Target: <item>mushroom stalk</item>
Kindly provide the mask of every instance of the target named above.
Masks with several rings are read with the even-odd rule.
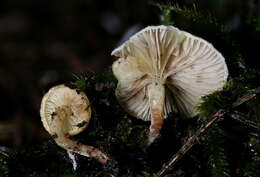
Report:
[[[106,155],[98,149],[91,146],[86,145],[72,139],[72,137],[65,132],[63,126],[64,128],[64,124],[63,122],[58,116],[54,116],[52,121],[52,126],[50,126],[50,131],[53,132],[52,136],[57,144],[61,147],[69,151],[71,151],[87,157],[90,157],[95,159],[101,163],[104,164],[106,163],[108,159],[107,155]]]
[[[165,89],[163,85],[158,83],[153,83],[148,86],[148,91],[149,103],[151,114],[151,122],[149,135],[148,140],[148,144],[150,145],[159,135],[163,125],[164,113],[165,94]]]
[[[149,26],[134,35],[119,47],[112,51],[112,55],[119,59],[112,64],[113,72],[118,81],[116,92],[117,99],[122,107],[131,115],[145,121],[151,121],[149,137],[149,143],[152,143],[159,134],[163,124],[163,119],[172,112],[179,113],[185,117],[193,117],[198,114],[196,107],[201,101],[201,97],[209,94],[217,90],[222,88],[228,76],[228,72],[224,57],[208,42],[200,38],[171,26]],[[164,87],[170,88],[166,92]]]
[[[105,164],[109,160],[107,156],[102,152],[96,148],[82,144],[72,138],[72,136],[78,134],[85,129],[88,125],[90,121],[91,115],[91,109],[89,101],[85,93],[75,88],[63,84],[54,87],[49,90],[44,96],[42,100],[40,112],[42,122],[45,129],[51,134],[53,138],[59,146],[67,150],[80,154],[84,156],[93,158],[100,162],[100,163]]]

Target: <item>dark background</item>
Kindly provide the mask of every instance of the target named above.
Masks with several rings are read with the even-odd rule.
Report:
[[[39,109],[41,99],[44,92],[52,85],[73,80],[72,74],[80,74],[91,70],[99,73],[112,64],[113,60],[109,53],[116,47],[123,33],[129,28],[134,27],[137,31],[143,26],[150,24],[158,24],[158,16],[155,8],[150,5],[145,1],[133,0],[135,1],[122,1],[118,0],[106,1],[83,0],[71,1],[45,0],[39,0],[35,1],[31,0],[10,0],[6,1],[0,1],[0,94],[1,101],[0,132],[0,145],[20,145],[39,139],[39,129],[42,129],[40,124]]]
[[[71,1],[67,0],[63,1],[53,0],[13,0],[4,1],[0,1],[0,101],[0,143],[1,147],[6,147],[21,146],[49,138],[47,134],[40,123],[39,108],[42,97],[49,87],[59,83],[73,81],[73,74],[80,74],[91,70],[99,73],[107,69],[112,64],[113,59],[110,55],[111,51],[123,40],[122,37],[127,32],[132,33],[148,25],[156,25],[160,23],[159,19],[160,9],[150,4],[151,1],[129,0],[130,1],[116,0],[103,1],[97,0],[83,0]],[[247,36],[251,33],[246,33],[247,29],[242,21],[245,19],[249,9],[255,8],[259,3],[259,1],[250,0],[246,1],[242,0],[203,0],[199,1],[185,0],[178,3],[187,7],[192,7],[194,2],[197,4],[199,9],[211,13],[217,17],[221,23],[225,24],[225,30],[236,33],[245,42],[240,45],[245,45],[250,51],[258,47],[253,42],[248,42]],[[176,15],[174,18],[175,25],[180,28],[194,29],[194,31],[199,31],[207,36],[207,29],[203,29],[183,19]],[[209,41],[214,42],[214,35]],[[253,56],[255,51],[247,54]]]

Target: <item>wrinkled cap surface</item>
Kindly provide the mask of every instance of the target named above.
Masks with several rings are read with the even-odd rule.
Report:
[[[41,103],[40,115],[45,129],[51,134],[56,133],[52,131],[51,125],[54,119],[61,119],[63,124],[63,132],[67,133],[72,136],[77,134],[84,130],[88,126],[91,116],[91,109],[89,105],[89,101],[86,95],[81,91],[77,89],[72,89],[67,86],[63,85],[57,85],[59,86],[52,87],[44,96]]]
[[[152,83],[165,86],[164,113],[164,118],[171,112],[178,112],[187,117],[191,117],[197,114],[195,107],[200,101],[201,97],[219,89],[223,87],[228,75],[228,72],[224,57],[208,42],[200,38],[178,29],[172,26],[150,26],[133,35],[130,39],[113,51],[112,55],[118,58],[113,64],[112,68],[115,76],[118,80],[116,95],[119,102],[124,109],[132,116],[145,120],[150,120],[151,118],[147,89]]]

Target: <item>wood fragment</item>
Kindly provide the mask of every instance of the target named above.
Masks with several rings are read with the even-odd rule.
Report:
[[[258,137],[257,135],[258,138],[260,135],[260,125],[250,120],[249,120],[248,116],[238,111],[233,111],[229,113],[228,114],[229,118],[230,118],[238,122],[255,131],[254,134],[255,137],[257,133]]]
[[[0,149],[0,154],[5,155],[3,156],[9,157],[9,154],[8,153],[1,150]]]
[[[189,138],[188,139],[184,145],[179,149],[177,153],[173,155],[170,161],[164,164],[161,170],[157,173],[159,176],[164,174],[172,169],[175,164],[189,151],[197,142],[197,141],[207,129],[215,123],[221,120],[223,120],[222,117],[228,112],[225,110],[221,109],[207,119],[206,123],[205,123],[196,131],[194,135]],[[255,97],[256,97],[257,94],[260,93],[260,87],[257,87],[257,88],[250,92],[251,93],[246,94],[233,103],[231,106],[232,109],[250,100]],[[253,127],[258,129],[259,127],[257,126],[253,123],[248,121],[244,121],[248,126]]]
[[[221,118],[225,113],[223,110],[219,110],[204,124],[196,131],[194,135],[189,138],[188,139],[185,144],[181,147],[177,153],[173,156],[169,162],[164,165],[162,169],[158,172],[158,175],[162,175],[164,174],[172,168],[186,153],[190,150],[193,145],[197,143],[197,141],[202,134],[205,130]]]
[[[253,98],[256,97],[256,94],[260,93],[260,87],[257,87],[257,88],[250,92],[251,93],[246,94],[240,98],[232,104],[232,108],[234,108]]]

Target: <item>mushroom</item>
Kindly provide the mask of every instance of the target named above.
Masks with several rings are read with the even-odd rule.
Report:
[[[192,117],[198,114],[196,107],[200,102],[200,98],[217,90],[222,88],[228,76],[228,71],[224,58],[211,44],[204,40],[189,33],[180,30],[172,26],[149,26],[134,35],[127,41],[117,48],[113,50],[111,55],[118,58],[112,65],[113,72],[118,81],[118,84],[115,93],[120,105],[131,115],[145,121],[151,121],[148,143],[152,143],[160,133],[163,124],[163,120],[170,112],[178,112],[185,117]]]
[[[44,127],[52,137],[59,146],[67,150],[80,154],[84,156],[91,157],[97,160],[103,164],[107,162],[108,158],[105,154],[96,148],[89,146],[83,144],[73,139],[72,140],[72,136],[78,134],[84,130],[88,125],[90,121],[91,115],[91,109],[89,101],[86,95],[80,90],[69,85],[62,84],[51,88],[44,96],[41,103],[40,113],[42,122]]]

